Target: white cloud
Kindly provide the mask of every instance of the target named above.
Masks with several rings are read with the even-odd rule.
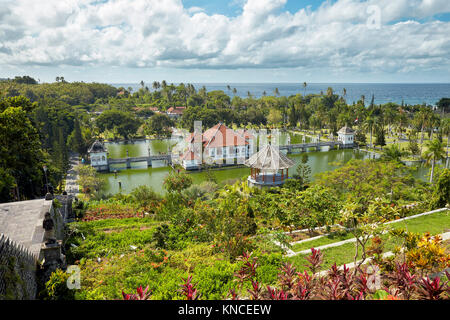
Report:
[[[98,65],[146,67],[211,68],[219,69],[248,68],[328,68],[345,71],[410,72],[419,70],[450,69],[450,22],[429,21],[420,23],[414,20],[428,18],[436,14],[450,11],[450,2],[446,0],[371,0],[367,1],[349,0],[340,0],[333,3],[325,2],[315,11],[302,9],[293,14],[282,10],[288,0],[247,0],[242,7],[242,13],[235,17],[207,14],[199,7],[184,8],[180,0],[113,0],[102,2],[91,0],[49,0],[45,1],[19,0],[6,2],[0,8],[0,65]],[[367,8],[374,5],[380,9],[381,25],[379,29],[368,28],[366,24],[369,17]]]

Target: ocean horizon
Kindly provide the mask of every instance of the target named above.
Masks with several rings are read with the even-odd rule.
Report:
[[[373,95],[375,104],[384,104],[390,102],[400,104],[402,103],[410,105],[425,104],[435,106],[440,99],[446,97],[450,97],[450,83],[308,83],[305,89],[302,83],[192,83],[197,90],[204,86],[206,87],[207,91],[221,90],[233,98],[233,87],[237,90],[236,95],[242,98],[247,98],[249,92],[255,98],[260,98],[265,91],[267,96],[273,96],[275,88],[277,88],[281,96],[290,96],[299,93],[303,95],[325,93],[329,87],[333,88],[333,92],[342,96],[344,88],[346,89],[346,94],[345,98],[348,104],[356,103],[364,94],[366,105],[370,103]],[[110,83],[111,86],[128,88],[131,87],[135,91],[141,87],[140,83]],[[152,81],[144,84],[153,92]],[[231,90],[227,89],[229,85]]]

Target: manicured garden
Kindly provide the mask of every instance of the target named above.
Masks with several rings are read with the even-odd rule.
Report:
[[[231,185],[213,187],[213,180],[206,186],[193,185],[188,175],[174,173],[166,180],[165,187],[168,192],[163,196],[155,194],[149,187],[141,187],[128,195],[116,195],[108,199],[75,203],[78,219],[68,227],[69,237],[65,245],[68,263],[78,265],[81,270],[81,289],[70,292],[48,290],[42,293],[45,299],[67,298],[68,293],[71,299],[131,299],[140,298],[163,299],[278,299],[299,297],[300,293],[287,286],[284,279],[291,277],[304,284],[305,275],[297,279],[292,267],[303,274],[308,270],[317,283],[309,289],[311,299],[332,299],[331,294],[321,290],[331,278],[321,278],[314,273],[354,262],[358,243],[357,259],[369,259],[388,272],[395,273],[406,263],[411,274],[417,275],[411,297],[422,299],[426,297],[420,277],[449,267],[448,244],[424,235],[428,231],[432,236],[448,231],[450,224],[448,210],[387,225],[383,223],[441,207],[448,200],[447,171],[440,171],[436,184],[432,185],[415,180],[401,164],[378,160],[350,161],[339,169],[319,175],[312,184],[306,176],[295,175],[296,182],[287,184],[282,188],[265,191],[248,187],[244,181]],[[316,236],[324,233],[323,237],[296,245],[292,249],[299,251],[356,237],[361,241],[289,257],[283,248],[291,242]],[[377,290],[360,289],[356,279],[364,274],[366,266],[360,265],[351,277],[355,283],[340,299],[356,298],[373,299],[386,297]],[[55,274],[47,287],[60,288],[67,276],[63,274]],[[389,293],[396,298],[410,298],[409,294]],[[394,254],[393,258],[383,258],[382,254],[391,250]],[[447,298],[444,291],[433,297]],[[347,176],[351,176],[354,182],[349,185]]]

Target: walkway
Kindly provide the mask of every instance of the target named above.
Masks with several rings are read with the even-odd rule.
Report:
[[[78,174],[75,170],[75,166],[79,165],[79,155],[77,154],[72,154],[69,159],[70,168],[67,173],[66,180],[65,190],[67,194],[75,197],[78,195],[79,191],[79,186],[77,182],[78,178]]]
[[[52,204],[52,200],[36,199],[38,200],[34,200],[5,203],[0,204],[0,234],[4,234],[12,240],[26,248],[38,259],[43,240],[44,232],[42,225],[44,218],[45,212],[50,211]]]

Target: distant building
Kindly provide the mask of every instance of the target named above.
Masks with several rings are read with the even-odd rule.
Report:
[[[346,144],[347,145],[353,145],[354,143],[355,131],[349,127],[345,126],[338,131],[338,141],[341,141],[345,147]]]
[[[182,116],[183,113],[186,108],[187,107],[171,107],[167,110],[167,114],[170,118],[175,119],[176,119]]]
[[[97,169],[97,171],[103,171],[108,170],[108,163],[107,150],[102,142],[96,140],[89,149],[88,152],[89,157],[92,168],[93,167]]]
[[[188,149],[180,158],[182,166],[186,169],[197,169],[202,164],[206,162],[218,164],[229,164],[242,163],[253,154],[253,142],[254,136],[247,131],[243,130],[235,131],[227,127],[223,124],[219,123],[195,138],[192,132],[187,139]]]

